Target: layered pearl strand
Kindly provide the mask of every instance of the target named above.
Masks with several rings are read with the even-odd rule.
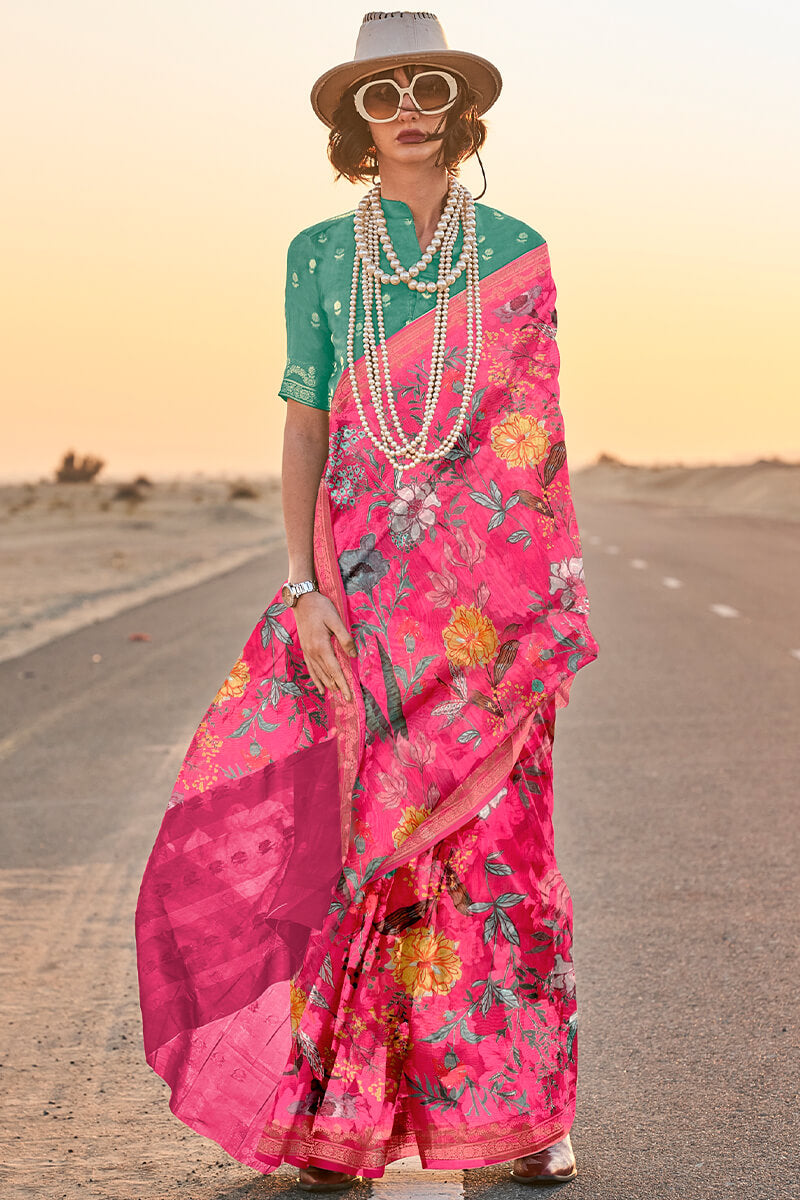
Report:
[[[416,263],[405,269],[394,252],[380,200],[380,187],[377,183],[360,201],[354,217],[355,253],[351,292],[347,346],[347,356],[351,386],[363,430],[399,472],[446,457],[458,438],[470,408],[482,346],[479,275],[474,200],[468,191],[451,175],[443,214],[427,249]],[[429,377],[421,428],[410,441],[401,426],[392,389],[384,325],[381,285],[401,283],[416,291],[424,291],[437,296]],[[440,393],[446,350],[447,318],[451,287],[465,271],[467,346],[462,399],[453,428],[446,438],[432,451],[425,448]],[[356,377],[354,351],[359,272],[364,306],[363,350],[370,393],[380,431],[378,435],[369,426]],[[463,229],[463,248],[455,267],[451,257],[460,224]],[[438,279],[426,281],[420,278],[439,253]],[[383,401],[384,385],[390,413],[400,441],[389,429]],[[387,272],[381,261],[382,250],[392,270]],[[373,306],[377,316],[377,339],[373,317]]]

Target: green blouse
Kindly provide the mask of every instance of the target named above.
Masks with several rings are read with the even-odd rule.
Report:
[[[303,229],[291,242],[288,249],[285,306],[287,337],[287,361],[279,395],[329,412],[331,399],[346,365],[348,320],[355,247],[353,229],[354,210]],[[475,206],[480,279],[544,242],[544,238],[534,229],[508,215],[478,202]],[[403,284],[382,286],[386,338],[435,306],[437,295],[413,290]],[[382,204],[391,240],[401,263],[411,265],[422,255],[410,209],[403,201],[383,199]],[[363,353],[363,300],[359,284],[356,318],[354,352],[357,358]],[[463,272],[451,289],[451,296],[464,290],[466,279]],[[453,263],[460,254],[463,238],[460,229],[453,251]],[[429,278],[436,278],[434,257]]]

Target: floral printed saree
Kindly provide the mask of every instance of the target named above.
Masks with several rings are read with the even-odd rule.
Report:
[[[317,693],[305,667],[293,616],[276,593],[208,708],[189,746],[143,877],[135,914],[145,1059],[170,1086],[172,1112],[240,1161],[265,1174],[284,1161],[381,1176],[388,1162],[414,1153],[430,1168],[475,1167],[537,1151],[564,1137],[574,1122],[578,1047],[571,897],[554,855],[552,754],[556,709],[567,704],[574,675],[597,656],[570,487],[559,395],[555,294],[546,242],[489,275],[481,284],[484,348],[468,421],[448,457],[397,476],[360,427],[347,373],[341,377],[331,404],[329,453],[317,495],[313,549],[320,590],[332,600],[359,648],[353,659],[332,643],[355,700]],[[388,343],[399,412],[409,433],[420,420],[434,313],[428,312],[392,335]],[[438,438],[446,437],[457,407],[465,348],[465,294],[450,300],[447,371],[439,400]],[[363,358],[358,362],[360,394],[368,397]]]

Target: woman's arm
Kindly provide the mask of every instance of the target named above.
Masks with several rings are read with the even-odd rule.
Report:
[[[293,582],[315,578],[313,549],[315,507],[321,476],[328,454],[329,412],[288,398],[284,432],[282,466],[282,503],[289,559],[289,580]],[[344,651],[355,656],[357,652],[355,642],[332,601],[317,591],[301,594],[293,608],[301,647],[310,676],[321,693],[329,686],[340,692],[350,702],[353,698],[331,645],[331,635],[337,636]]]
[[[313,551],[313,527],[316,499],[323,468],[328,452],[329,412],[288,399],[283,444],[282,473],[282,496],[283,512],[289,556],[289,579],[293,581],[315,578]]]

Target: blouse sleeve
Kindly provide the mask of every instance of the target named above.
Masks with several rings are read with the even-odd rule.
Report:
[[[287,342],[287,361],[279,395],[286,400],[290,398],[310,406],[329,411],[329,384],[334,368],[334,352],[330,330],[320,298],[318,282],[318,265],[310,240],[305,233],[300,233],[291,242],[288,249],[285,297],[285,311]]]

